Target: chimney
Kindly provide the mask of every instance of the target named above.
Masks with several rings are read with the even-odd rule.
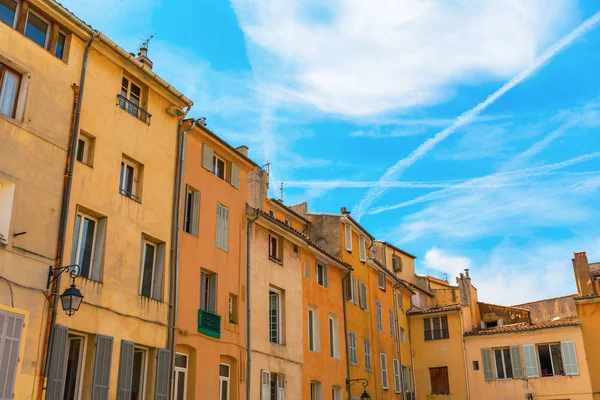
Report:
[[[240,153],[247,157],[248,157],[249,148],[245,145],[241,145],[241,146],[236,147],[236,150]]]
[[[341,213],[345,215],[347,215],[351,213],[349,212],[348,212],[346,207],[341,207]]]
[[[587,256],[585,252],[575,252],[572,261],[574,272],[576,282],[578,290],[578,294],[581,296],[590,295],[596,294],[596,290],[593,284],[590,272]]]
[[[302,202],[288,207],[300,215],[305,218],[307,218],[307,211],[308,213],[307,206],[307,202]]]
[[[456,280],[459,287],[460,299],[461,304],[468,306],[471,304],[471,280],[468,274],[468,269],[466,269],[464,275],[462,272]]]
[[[148,48],[143,46],[140,48],[136,58],[139,61],[143,64],[148,66],[151,70],[153,66],[153,62],[149,59],[147,54],[148,52]]]
[[[264,205],[266,201],[267,196],[269,176],[267,172],[260,167],[256,167],[253,171],[250,171],[249,176],[249,183],[248,204],[252,207],[262,209],[264,209]]]

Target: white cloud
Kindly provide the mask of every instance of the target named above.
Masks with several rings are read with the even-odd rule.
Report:
[[[267,93],[284,102],[291,100],[308,103],[325,112],[356,116],[436,103],[449,97],[457,83],[470,83],[482,79],[500,79],[512,76],[531,62],[541,49],[571,22],[575,11],[575,3],[567,0],[533,0],[525,2],[517,0],[483,1],[463,3],[431,0],[373,0],[369,1],[333,0],[324,2],[293,0],[232,0],[233,5],[247,39],[252,63]],[[314,17],[314,10],[327,18]]]
[[[456,281],[456,278],[466,269],[471,269],[471,261],[468,257],[453,255],[449,254],[447,251],[434,247],[426,252],[423,263],[425,267],[448,274],[448,279],[451,284]]]

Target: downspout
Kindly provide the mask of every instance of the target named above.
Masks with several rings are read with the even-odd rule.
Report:
[[[350,373],[349,345],[348,341],[349,341],[347,322],[347,297],[348,293],[347,289],[342,289],[344,290],[342,298],[343,300],[343,307],[344,329],[345,339],[346,347],[345,345],[346,359],[346,366],[347,380],[351,380]],[[345,288],[352,284],[352,280],[349,280],[351,276],[351,272],[352,271],[348,270],[343,279],[342,284],[342,288]],[[351,391],[347,386],[346,388],[348,400],[351,400]],[[346,283],[346,286],[343,284]]]
[[[54,267],[57,268],[61,267],[63,263],[65,242],[69,209],[72,184],[72,179],[76,153],[75,149],[77,145],[82,103],[89,50],[93,42],[100,32],[94,31],[84,50],[79,86],[78,91],[73,83],[73,89],[75,90],[76,104],[74,119],[71,129],[70,136],[71,140],[68,147],[67,154],[67,163],[65,168],[63,196],[61,207],[61,214],[59,230],[59,238],[57,244],[57,255]],[[50,296],[53,296],[52,308],[48,311],[50,315],[47,322],[42,350],[42,355],[40,376],[37,399],[42,400],[42,393],[45,389],[45,380],[48,370],[52,354],[50,344],[52,340],[56,319],[58,304],[58,292],[60,288],[61,275],[55,276]],[[54,274],[58,273],[55,269]]]
[[[178,129],[178,161],[175,172],[176,180],[174,187],[174,196],[171,245],[170,271],[169,322],[167,345],[170,354],[169,393],[172,393],[176,344],[176,332],[178,317],[178,291],[179,269],[180,241],[181,202],[181,198],[183,186],[185,161],[185,154],[187,133],[196,126],[196,120],[192,120],[190,127],[182,132],[184,119],[191,107],[188,106],[183,116],[181,117]]]
[[[393,298],[394,306],[395,328],[394,326],[395,334],[395,338],[397,350],[397,357],[399,364],[400,386],[401,390],[399,399],[404,399],[404,378],[402,372],[401,346],[401,340],[399,331],[398,308],[396,294],[396,289],[400,288],[400,284],[396,283],[393,288]]]
[[[412,378],[410,383],[411,383],[413,391],[413,399],[419,398],[417,396],[417,388],[415,382],[415,365],[414,350],[412,347],[412,337],[411,322],[412,321],[408,320],[408,336],[410,347],[411,364],[412,370],[412,377],[409,377],[409,379]],[[405,311],[407,315],[407,320],[411,310],[412,310],[413,306],[411,300],[409,309]]]
[[[465,371],[466,388],[467,392],[467,400],[471,399],[470,398],[469,378],[468,377],[468,368],[466,354],[466,349],[464,332],[464,328],[462,316],[462,309],[459,313],[459,317],[461,322],[461,331],[463,352],[463,356]]]
[[[251,308],[250,297],[251,267],[251,228],[253,223],[261,216],[255,208],[255,217],[247,221],[247,260],[246,283],[246,295],[247,317],[246,326],[247,342],[247,353],[246,376],[246,399],[251,400],[250,394],[251,384]]]

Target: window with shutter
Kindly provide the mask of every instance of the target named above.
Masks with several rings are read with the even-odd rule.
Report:
[[[328,287],[328,269],[327,264],[317,261],[316,264],[316,271],[317,283],[322,286],[327,287]]]
[[[135,346],[133,342],[123,340],[121,342],[121,346],[119,362],[118,381],[117,396],[117,400],[130,400],[132,393],[133,367],[134,361],[134,350]]]
[[[526,374],[527,378],[539,377],[539,369],[538,365],[536,352],[535,345],[531,344],[524,344],[523,347],[523,352],[525,364]]]
[[[85,337],[76,335],[69,334],[67,348],[68,348],[67,353],[65,384],[63,392],[65,394],[58,399],[76,399],[80,396],[83,377],[85,350],[86,350],[85,341]]]
[[[155,382],[155,400],[168,400],[169,396],[169,378],[170,364],[169,366],[170,353],[168,349],[160,348],[157,353],[157,362]]]
[[[523,367],[521,357],[520,346],[510,346],[510,358],[512,367],[513,379],[524,379],[524,374]]]
[[[393,363],[394,383],[394,388],[396,393],[400,393],[402,388],[401,387],[401,373],[399,360],[395,359],[393,359]]]
[[[228,251],[229,222],[229,209],[218,202],[217,207],[217,213],[216,236],[216,246],[223,250]]]
[[[378,300],[376,300],[376,311],[377,323],[377,327],[379,331],[383,331],[382,316],[382,306],[380,301]]]
[[[358,364],[357,363],[356,346],[356,334],[353,332],[349,332],[349,349],[350,363],[354,365]]]
[[[345,246],[347,251],[351,252],[352,250],[352,230],[350,225],[346,224],[345,227]]]
[[[389,315],[390,333],[391,337],[394,338],[395,336],[395,322],[394,311],[393,309],[389,309]]]
[[[50,356],[50,364],[48,374],[48,379],[46,395],[46,400],[59,400],[63,399],[63,392],[64,392],[68,345],[68,328],[60,325],[56,325],[53,331],[52,346]],[[4,381],[2,378],[2,366],[7,364],[0,362],[0,389]],[[2,347],[6,346],[6,340],[2,341],[2,323],[0,323],[0,344],[5,343]],[[5,399],[5,393],[0,392],[0,399]],[[4,354],[3,350],[0,346],[0,355]],[[0,319],[2,318],[1,311],[0,312]],[[8,398],[12,399],[12,394]]]
[[[277,374],[277,399],[275,400],[285,400],[286,396],[286,376],[283,374]]]
[[[185,212],[184,213],[183,230],[188,233],[192,234],[194,236],[198,236],[198,231],[200,199],[200,192],[186,184]]]
[[[490,348],[482,348],[481,351],[482,355],[482,359],[484,370],[484,379],[487,381],[492,380],[494,379],[494,375],[492,357],[492,352]]]
[[[566,375],[579,375],[579,371],[577,359],[575,349],[574,341],[562,341],[561,344],[564,364],[564,368]]]
[[[212,172],[213,166],[213,149],[209,146],[207,144],[203,144],[202,147],[202,167]]]
[[[261,370],[261,400],[271,400],[271,382],[270,371],[266,370]]]
[[[370,340],[368,339],[364,339],[365,362],[365,369],[367,370],[371,370],[372,366],[371,365],[371,351]]]
[[[175,357],[174,376],[174,387],[173,394],[174,400],[185,400],[187,393],[187,374],[188,356],[180,353],[176,353]]]
[[[201,270],[200,304],[200,308],[204,311],[211,312],[209,313],[217,314],[217,290],[218,286],[217,281],[218,275],[209,271],[205,270]]]
[[[366,241],[364,236],[360,236],[359,239],[359,255],[360,261],[365,262],[366,260]]]
[[[386,354],[384,353],[380,353],[380,366],[381,370],[382,388],[387,390],[388,388],[388,382],[387,365],[387,361]]]
[[[220,363],[219,366],[219,389],[220,391],[219,396],[219,400],[229,400],[230,396],[230,364]]]
[[[385,274],[382,272],[378,272],[378,287],[384,291],[386,290],[386,281]]]
[[[444,395],[450,395],[449,380],[448,371],[448,367],[438,367],[436,368],[430,368],[429,370],[430,374],[431,394]]]
[[[335,314],[330,314],[328,318],[329,338],[330,357],[335,358],[339,358],[340,354],[339,347],[339,323],[338,318]]]
[[[233,163],[231,165],[231,185],[237,189],[241,188],[240,187],[240,170],[239,166]]]
[[[112,353],[113,339],[114,338],[102,335],[97,335],[93,377],[92,393],[91,400],[108,400],[108,396],[110,380]]]

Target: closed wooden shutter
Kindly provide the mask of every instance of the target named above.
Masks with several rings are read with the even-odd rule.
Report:
[[[191,234],[198,237],[199,224],[200,202],[200,191],[193,191],[193,198],[191,222]]]
[[[566,375],[579,375],[579,371],[574,342],[572,341],[562,341],[561,343],[563,358],[564,369]]]
[[[270,400],[271,393],[270,390],[270,371],[266,370],[261,370],[261,395],[260,399],[263,400]]]
[[[399,360],[395,359],[393,359],[394,384],[396,394],[401,392],[401,380],[400,373],[401,375]]]
[[[523,352],[525,364],[526,374],[527,378],[538,377],[539,375],[539,370],[535,345],[531,344],[524,344],[523,347]]]
[[[19,360],[20,344],[24,320],[24,316],[19,314],[11,313],[0,310],[0,400],[12,400],[14,396],[14,384]]]
[[[521,356],[520,346],[510,346],[510,353],[512,369],[514,379],[524,379],[524,374]]]
[[[92,400],[108,400],[108,395],[110,382],[110,378],[112,355],[113,338],[102,335],[97,335],[93,377],[92,396]]]
[[[131,396],[133,375],[134,351],[134,343],[123,340],[121,343],[118,377],[117,400],[130,400]]]
[[[106,235],[107,223],[107,218],[99,218],[97,225],[97,230],[94,247],[93,258],[92,262],[93,264],[92,270],[90,278],[95,281],[100,281],[102,276],[102,272],[104,251]]]
[[[442,331],[441,333],[442,338],[446,339],[450,338],[449,337],[448,323],[447,316],[442,316],[441,318],[440,316],[441,322]]]
[[[231,185],[238,189],[240,188],[240,170],[239,166],[233,163],[231,165]]]
[[[430,368],[431,392],[433,394],[450,394],[449,382],[448,369],[447,367],[440,367],[436,368]]]
[[[345,227],[345,242],[346,250],[348,251],[352,251],[352,230],[350,226],[346,224]]]
[[[388,380],[387,365],[387,361],[386,354],[384,353],[380,353],[380,363],[381,373],[382,385],[383,389],[387,389],[388,387]]]
[[[482,360],[484,372],[484,379],[487,380],[493,380],[494,378],[493,364],[492,357],[492,352],[490,348],[482,348],[481,350],[482,356]]]
[[[366,261],[366,244],[365,237],[361,236],[359,238],[359,257],[362,262]]]
[[[48,374],[48,379],[46,395],[46,400],[61,400],[63,397],[63,393],[65,381],[66,369],[66,364],[68,348],[68,328],[60,325],[56,325],[53,332],[52,346],[50,356],[50,364]]]
[[[157,350],[157,361],[155,383],[155,400],[168,400],[168,395],[170,364],[169,366],[170,352],[166,349],[162,348]]]
[[[213,158],[214,153],[212,148],[206,144],[202,144],[202,167],[212,172]]]

